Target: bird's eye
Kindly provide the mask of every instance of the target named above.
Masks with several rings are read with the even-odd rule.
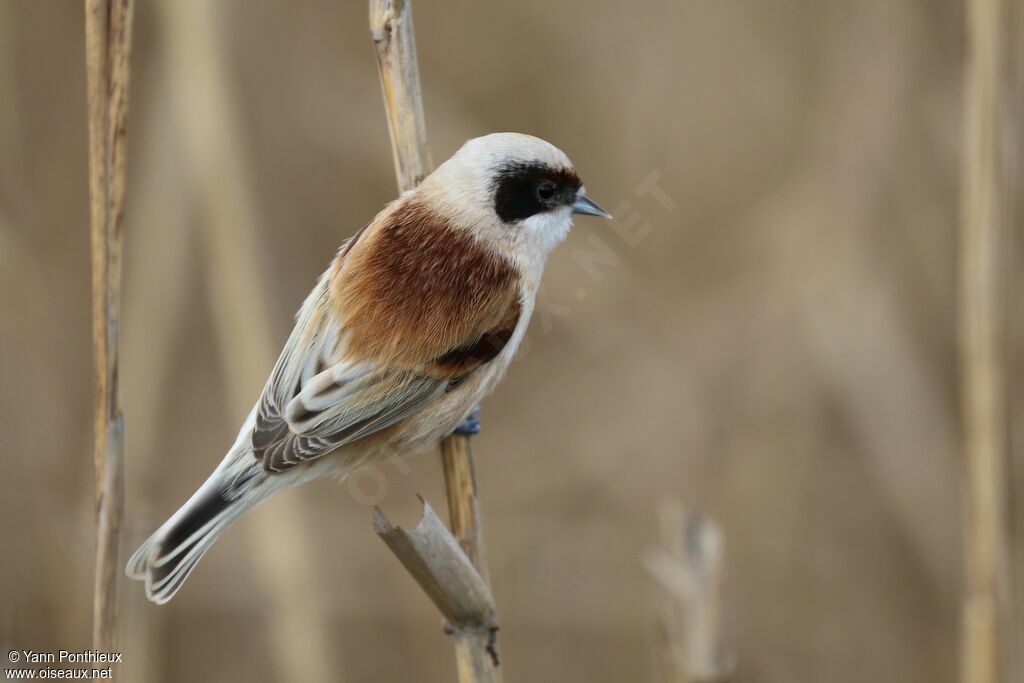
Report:
[[[544,182],[537,186],[537,196],[542,200],[546,201],[551,199],[555,196],[556,188],[554,184],[548,182]]]

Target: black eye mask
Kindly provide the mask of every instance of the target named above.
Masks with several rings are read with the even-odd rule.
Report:
[[[520,220],[570,204],[574,201],[581,184],[580,180],[574,171],[552,167],[546,164],[517,164],[499,167],[494,176],[494,193],[495,211],[504,222],[511,222]]]

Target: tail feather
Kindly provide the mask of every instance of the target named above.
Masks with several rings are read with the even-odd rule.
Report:
[[[164,604],[173,597],[199,561],[223,531],[252,505],[248,496],[236,494],[225,495],[220,484],[221,478],[215,474],[203,487],[133,554],[126,566],[127,576],[145,582],[147,598],[158,604]]]

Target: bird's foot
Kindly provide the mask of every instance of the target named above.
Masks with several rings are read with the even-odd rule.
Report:
[[[472,410],[469,414],[459,426],[454,429],[453,434],[468,436],[478,434],[481,430],[481,424],[479,418],[480,407],[478,406]]]

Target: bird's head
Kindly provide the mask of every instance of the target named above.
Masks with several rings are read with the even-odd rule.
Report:
[[[417,191],[432,207],[494,248],[521,261],[543,260],[551,249],[564,239],[571,227],[573,214],[585,214],[611,218],[609,214],[588,198],[581,181],[568,157],[560,150],[542,139],[518,133],[496,133],[468,140],[456,153],[425,180]]]

